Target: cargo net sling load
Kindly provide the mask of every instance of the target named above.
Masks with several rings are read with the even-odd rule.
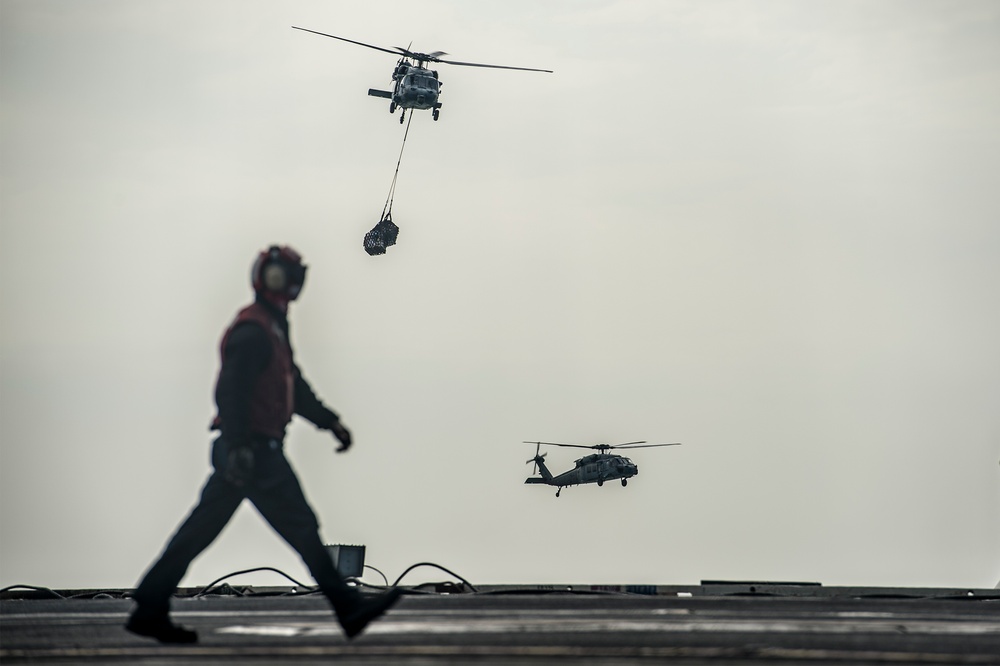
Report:
[[[399,230],[398,226],[391,220],[391,210],[402,156],[412,118],[412,113],[407,120],[405,131],[395,171],[380,220],[364,237],[364,249],[371,256],[382,255],[386,253],[387,248],[395,244]]]

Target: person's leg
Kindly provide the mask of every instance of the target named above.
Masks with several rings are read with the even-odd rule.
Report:
[[[169,601],[192,561],[216,538],[228,522],[244,497],[242,491],[215,473],[210,477],[203,490],[199,502],[173,535],[158,559],[149,569],[136,589],[133,596],[137,606],[126,626],[132,632],[166,642],[194,642],[197,637],[195,633],[175,626],[169,621]]]
[[[301,557],[324,594],[336,608],[342,601],[349,602],[358,596],[358,592],[344,582],[319,538],[319,524],[303,493],[300,483],[284,456],[278,451],[268,456],[266,478],[248,490],[247,497],[271,526]]]
[[[368,623],[382,614],[398,600],[399,590],[393,590],[372,600],[366,599],[354,588],[346,584],[335,567],[329,554],[319,538],[319,526],[315,514],[307,502],[298,480],[287,461],[279,451],[273,460],[269,460],[267,481],[249,490],[248,497],[271,526],[298,552],[322,591],[333,607],[347,635],[351,638],[361,632]]]

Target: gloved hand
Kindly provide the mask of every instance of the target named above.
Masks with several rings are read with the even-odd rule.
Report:
[[[234,445],[228,452],[227,456],[225,473],[224,475],[226,480],[239,487],[244,486],[252,480],[254,471],[255,459],[253,450],[248,446]]]
[[[333,434],[340,442],[340,446],[334,450],[338,453],[346,452],[352,446],[352,440],[350,431],[338,420],[333,422],[330,428]]]

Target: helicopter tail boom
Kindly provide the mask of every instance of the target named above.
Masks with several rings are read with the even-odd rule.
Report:
[[[549,484],[553,481],[554,477],[550,471],[546,466],[544,462],[544,455],[538,455],[536,451],[536,456],[532,459],[525,462],[534,463],[540,476],[527,478],[525,483],[534,483]]]

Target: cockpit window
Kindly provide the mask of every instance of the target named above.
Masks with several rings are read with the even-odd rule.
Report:
[[[406,75],[403,80],[403,87],[415,87],[426,88],[434,91],[438,91],[438,81],[430,76],[416,75]]]

